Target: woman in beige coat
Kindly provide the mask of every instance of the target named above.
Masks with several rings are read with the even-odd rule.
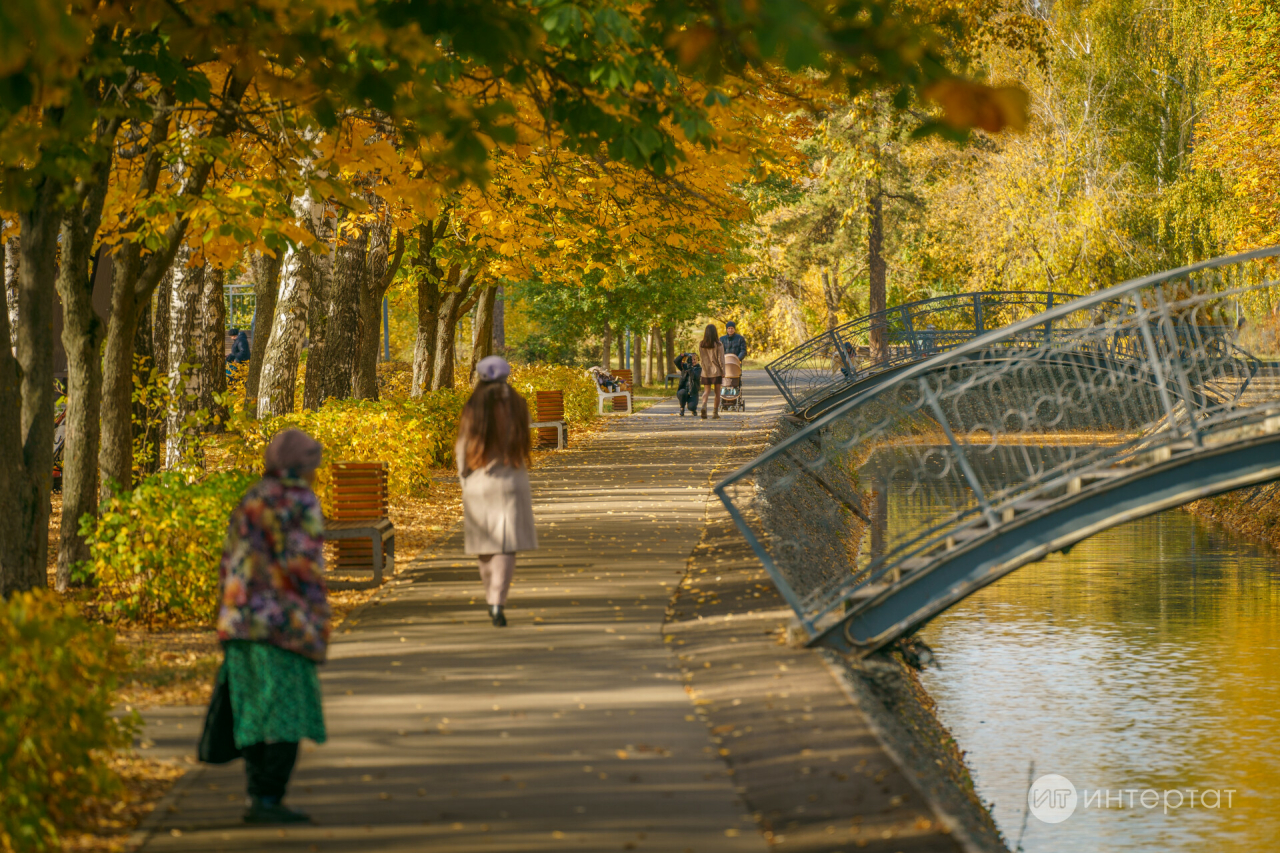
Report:
[[[725,373],[725,351],[714,324],[710,324],[705,327],[704,337],[699,344],[699,355],[701,367],[701,380],[703,388],[701,418],[706,420],[708,399],[714,390],[715,406],[712,418],[718,420],[721,396],[721,387]]]
[[[463,496],[465,552],[478,558],[481,578],[485,586],[489,614],[495,627],[507,626],[504,609],[514,570],[516,551],[536,550],[537,544],[528,471],[530,456],[530,419],[527,401],[506,383],[511,368],[503,358],[491,356],[481,360],[476,368],[480,380],[463,409],[455,451]]]

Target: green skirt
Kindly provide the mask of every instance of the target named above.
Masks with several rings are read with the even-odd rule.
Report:
[[[228,682],[233,713],[234,740],[239,749],[258,743],[299,742],[305,737],[322,744],[326,739],[319,681],[315,663],[309,659],[267,643],[243,641],[224,642],[225,660],[218,677]]]

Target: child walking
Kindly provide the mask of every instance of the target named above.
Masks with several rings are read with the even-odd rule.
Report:
[[[516,552],[537,549],[537,543],[528,471],[530,456],[530,417],[526,400],[506,383],[511,368],[503,358],[494,355],[480,360],[476,369],[479,382],[463,409],[455,451],[463,495],[465,554],[476,555],[493,626],[506,627],[504,609],[515,566]]]
[[[699,344],[699,357],[701,368],[701,382],[703,387],[701,417],[706,420],[708,399],[714,390],[715,406],[712,419],[719,419],[721,385],[725,372],[725,351],[714,324],[708,324],[705,329],[703,338]]]

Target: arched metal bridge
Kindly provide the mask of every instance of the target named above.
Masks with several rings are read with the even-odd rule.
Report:
[[[766,370],[794,413],[811,419],[911,365],[958,346],[994,328],[1005,326],[1078,298],[1073,294],[1044,291],[1009,291],[948,295],[907,303],[846,322],[806,341],[766,366]],[[1031,335],[1050,337],[1064,334],[1064,330],[1045,325],[1027,330]]]
[[[1280,382],[1259,375],[1259,361],[1240,349],[1234,313],[1241,302],[1271,301],[1280,279],[1280,247],[1226,258],[1134,280],[1049,309],[905,366],[787,437],[715,488],[814,643],[864,656],[909,633],[966,596],[1020,567],[1121,523],[1225,491],[1280,478]]]

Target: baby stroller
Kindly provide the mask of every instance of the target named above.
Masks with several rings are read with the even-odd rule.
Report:
[[[740,359],[732,353],[726,353],[724,357],[725,363],[725,374],[721,394],[721,403],[720,407],[722,411],[745,411],[745,401],[742,395],[742,373]]]

